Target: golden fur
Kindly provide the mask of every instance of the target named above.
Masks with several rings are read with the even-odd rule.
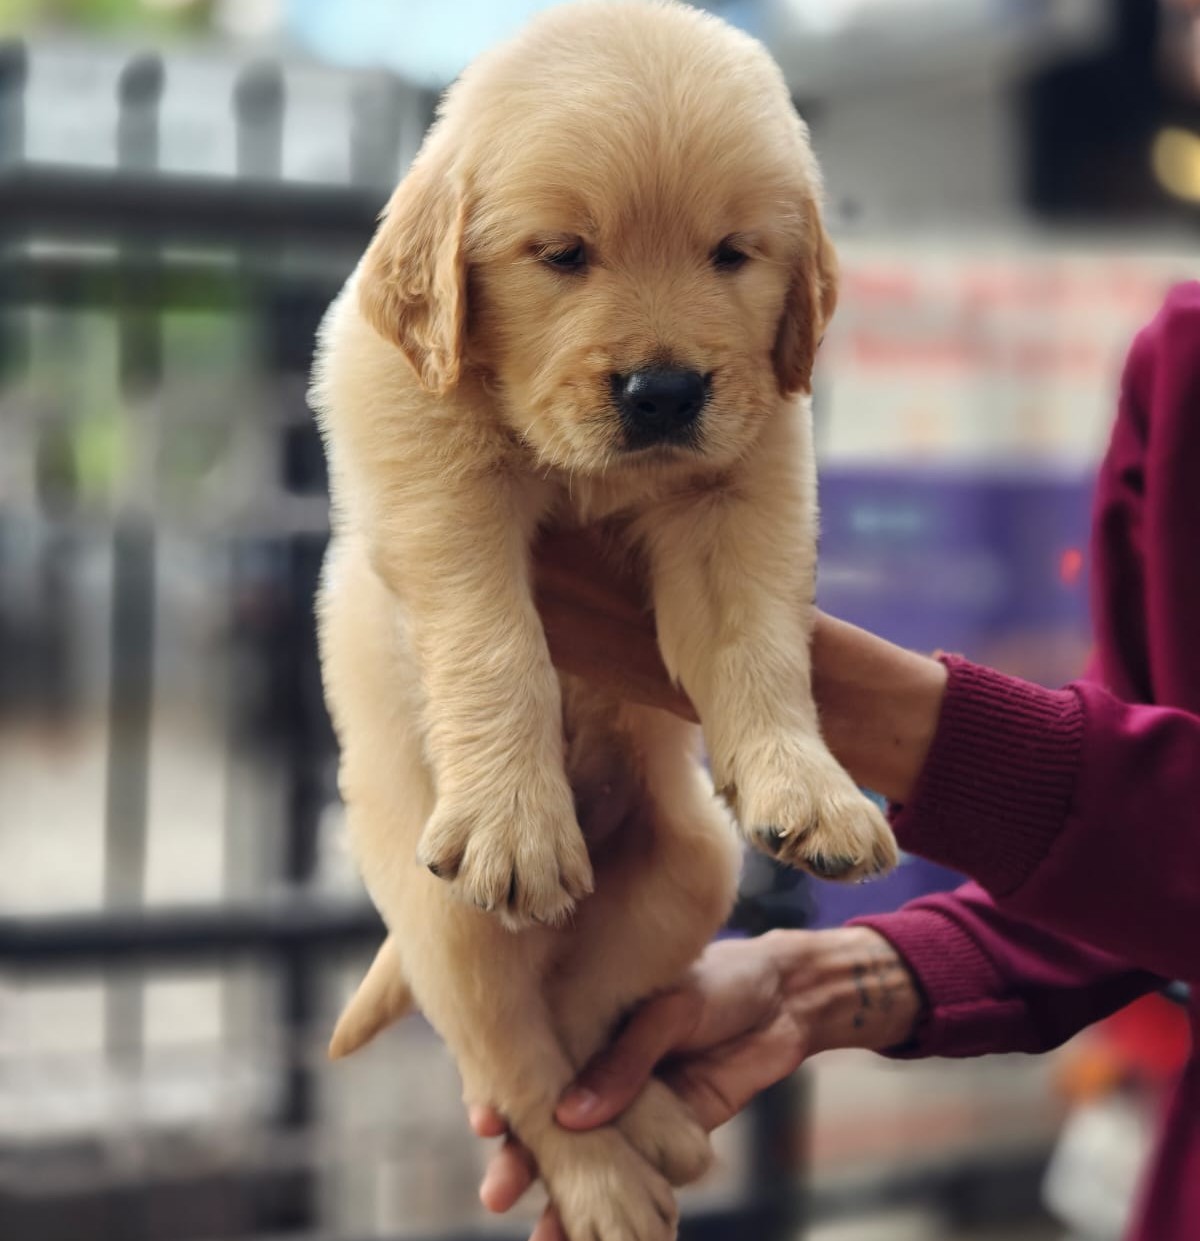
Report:
[[[342,748],[341,782],[352,846],[391,935],[335,1033],[333,1053],[349,1052],[416,1001],[456,1054],[468,1100],[497,1105],[535,1156],[573,1241],[659,1241],[674,1234],[671,1188],[699,1176],[710,1157],[707,1138],[673,1093],[653,1083],[614,1127],[568,1134],[551,1117],[558,1095],[632,1004],[676,980],[729,914],[739,858],[728,816],[699,760],[699,729],[555,675],[530,592],[529,543],[546,523],[604,523],[616,553],[635,557],[645,575],[665,661],[698,708],[716,781],[752,841],[794,864],[849,877],[890,867],[896,854],[886,824],[824,748],[811,698],[808,644],[815,557],[815,503],[808,393],[814,353],[836,298],[835,257],[820,222],[818,173],[780,73],[759,44],[709,16],[673,3],[569,4],[538,17],[519,38],[483,57],[457,82],[362,261],[324,323],[313,391],[331,462],[335,525],[319,603],[325,689]],[[609,376],[665,361],[713,376],[695,446],[625,450]],[[557,271],[546,257],[578,242],[586,246],[587,272]],[[729,237],[748,258],[738,270],[719,270],[712,254]]]

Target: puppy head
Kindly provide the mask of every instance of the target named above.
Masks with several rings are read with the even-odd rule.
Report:
[[[809,390],[815,351],[836,300],[836,262],[819,214],[819,180],[806,135],[777,68],[760,45],[709,16],[673,3],[581,3],[551,9],[514,41],[478,60],[448,94],[439,119],[391,204],[363,264],[358,296],[367,319],[406,354],[427,389],[445,394],[468,367],[484,377],[508,423],[545,464],[590,474],[676,458],[728,463],[745,450],[785,396]]]

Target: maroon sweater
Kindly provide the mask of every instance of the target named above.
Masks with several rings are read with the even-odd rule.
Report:
[[[1099,477],[1092,550],[1097,655],[1087,680],[1052,691],[953,658],[937,736],[911,802],[893,812],[902,847],[974,878],[957,892],[916,900],[896,913],[861,920],[884,934],[904,956],[928,999],[927,1016],[906,1055],[960,1056],[1049,1049],[1168,978],[1200,982],[1200,282],[1179,286],[1133,345],[1123,376],[1117,422]],[[1200,987],[1193,986],[1193,1054],[1174,1092],[1132,1241],[1197,1241],[1200,1229]]]

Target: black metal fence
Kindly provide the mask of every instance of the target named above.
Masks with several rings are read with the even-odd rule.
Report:
[[[0,1236],[13,1241],[187,1241],[225,1237],[346,1235],[320,1167],[339,1140],[324,1109],[320,1043],[335,1001],[337,968],[351,975],[381,934],[377,917],[354,888],[331,889],[321,870],[325,824],[334,800],[334,746],[320,695],[311,602],[326,535],[324,462],[302,395],[317,321],[369,236],[390,170],[367,134],[348,133],[352,151],[375,151],[375,163],[343,185],[289,183],[280,176],[286,77],[271,63],[246,66],[232,93],[237,175],[220,179],[161,169],[159,113],[168,71],[157,55],[130,58],[117,76],[117,164],[110,168],[29,162],[23,151],[30,49],[15,43],[0,48],[0,391],[9,456],[25,460],[24,480],[0,495],[0,585],[23,555],[34,566],[0,605],[0,735],[68,728],[85,695],[77,631],[101,636],[101,800],[98,898],[65,912],[54,899],[0,915],[0,1001],[64,980],[100,982],[103,1012],[100,1056],[114,1080],[135,1084],[146,1053],[147,987],[161,973],[254,971],[271,1003],[254,1008],[271,1083],[257,1114],[199,1137],[185,1124],[132,1119],[0,1132]],[[271,771],[275,826],[259,825],[217,814],[200,829],[224,838],[226,889],[210,902],[149,899],[157,715],[166,692],[219,713],[227,761]],[[238,485],[174,488],[162,480],[162,461],[175,451],[178,413],[167,362],[171,316],[231,317],[255,342],[234,409],[219,409],[226,477]],[[724,1196],[689,1212],[688,1237],[795,1237],[799,1228],[800,1084],[793,1081],[765,1094],[742,1130],[750,1172]],[[47,353],[44,339],[87,315],[103,319],[115,354],[116,426],[128,460],[158,453],[149,466],[117,467],[89,442],[61,385],[86,367],[60,339]],[[184,675],[164,658],[163,580],[184,577],[175,561],[181,537],[224,565],[217,598],[204,605],[220,622],[205,665]],[[759,872],[738,916],[752,930],[804,918],[802,889],[784,892],[774,871]],[[397,133],[397,109],[430,111],[430,99],[385,83],[361,124]],[[0,1087],[25,1073],[45,1025],[11,1042],[0,1065]],[[89,602],[79,585],[98,546],[111,586],[107,611]],[[5,810],[2,832],[31,841],[46,823]],[[47,369],[58,375],[59,399],[44,406],[34,392]],[[83,823],[67,835],[67,851],[92,848]],[[215,400],[222,399],[219,357],[210,376]],[[433,1234],[405,1224],[403,1208],[396,1228],[406,1236]],[[376,1092],[389,1090],[387,1065],[376,1069]]]

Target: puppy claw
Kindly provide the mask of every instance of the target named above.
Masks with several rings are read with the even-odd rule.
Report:
[[[576,873],[570,875],[559,872],[558,881],[559,885],[574,902],[580,901],[593,892],[593,882],[590,867],[586,874]]]
[[[507,928],[516,929],[537,924],[556,926],[568,919],[577,901],[592,890],[592,873],[585,842],[572,814],[554,816],[531,807],[522,812],[519,799],[516,812],[502,818],[490,810],[473,813],[451,805],[439,806],[426,825],[418,846],[418,859],[463,902],[498,916]]]
[[[741,759],[739,776],[740,806],[751,842],[768,855],[822,879],[849,882],[881,874],[894,867],[898,859],[894,838],[886,821],[876,805],[863,795],[822,746],[784,742],[765,747],[759,754]]]
[[[815,877],[827,880],[839,880],[860,873],[860,863],[857,859],[846,857],[838,857],[830,858],[818,853],[810,855],[806,858],[807,867]],[[859,876],[865,881],[866,875]]]
[[[777,855],[783,847],[787,837],[787,833],[774,825],[752,829],[754,833],[762,842],[765,851],[773,855]]]

